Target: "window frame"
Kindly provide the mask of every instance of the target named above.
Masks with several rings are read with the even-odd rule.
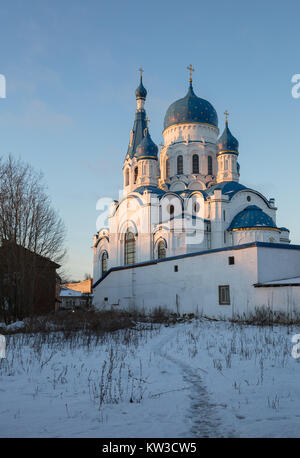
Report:
[[[199,166],[199,155],[197,154],[193,154],[192,159],[192,173],[195,174],[199,174],[200,167]]]
[[[209,175],[213,175],[213,162],[212,157],[213,156],[209,155],[207,157],[207,174]]]
[[[166,160],[166,178],[169,178],[170,176],[170,160],[168,157]]]
[[[219,285],[218,287],[219,301],[219,305],[230,305],[230,285]]]
[[[128,230],[125,235],[124,242],[124,265],[132,265],[136,263],[136,237],[134,233],[134,232]]]
[[[160,239],[157,244],[157,259],[162,259],[166,258],[166,244],[164,240],[162,239]],[[163,251],[164,255],[162,256],[160,256],[161,252],[161,250]],[[163,246],[163,249],[160,248]]]
[[[235,257],[233,256],[229,256],[228,259],[228,265],[235,265]]]
[[[102,276],[106,273],[108,269],[107,270],[108,264],[108,254],[106,250],[104,250],[101,256],[101,268]],[[105,271],[104,268],[104,262],[105,264]]]
[[[183,157],[182,155],[178,155],[177,158],[177,175],[182,175],[183,173]]]
[[[138,167],[137,165],[134,169],[134,184],[136,184],[138,179]]]

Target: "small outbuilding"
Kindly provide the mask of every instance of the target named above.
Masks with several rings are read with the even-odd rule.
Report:
[[[60,309],[67,310],[86,309],[89,307],[90,303],[90,296],[80,291],[73,290],[69,288],[62,286],[60,290]]]

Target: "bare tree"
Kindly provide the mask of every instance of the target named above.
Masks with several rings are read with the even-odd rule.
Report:
[[[20,318],[20,310],[25,310],[24,315],[32,312],[37,279],[37,272],[43,270],[37,259],[42,259],[37,257],[33,260],[32,253],[48,259],[58,264],[62,263],[66,253],[64,248],[65,228],[62,220],[52,206],[43,179],[43,175],[37,172],[29,165],[11,155],[5,159],[0,159],[0,247],[9,244],[10,249],[2,250],[2,265],[13,269],[14,280],[15,286],[10,285],[9,289],[14,291],[13,298],[11,293],[4,301],[4,291],[0,292],[0,298],[2,298],[2,309],[9,307],[14,308],[19,311],[14,314],[16,318]],[[8,281],[6,275],[6,285],[0,282],[0,288],[5,289],[7,295],[7,285]],[[11,247],[21,247],[26,250],[13,249]],[[3,259],[4,254],[11,259]]]
[[[62,220],[57,213],[52,207],[50,200],[46,192],[46,188],[43,182],[43,175],[37,172],[28,164],[14,158],[10,155],[6,161],[0,161],[0,239],[12,241],[37,254],[51,259],[56,262],[62,262],[65,255],[64,245],[65,235],[65,228]]]

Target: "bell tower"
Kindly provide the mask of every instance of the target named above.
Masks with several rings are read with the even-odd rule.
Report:
[[[137,186],[139,166],[138,168],[136,153],[138,145],[142,142],[147,126],[146,112],[144,108],[147,95],[147,91],[143,84],[142,77],[143,69],[139,68],[140,76],[140,83],[135,92],[137,105],[135,115],[134,125],[130,133],[130,138],[128,148],[123,167],[123,188],[125,192],[130,192]]]

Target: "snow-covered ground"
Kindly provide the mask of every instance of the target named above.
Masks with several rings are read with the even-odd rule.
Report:
[[[300,333],[300,329],[282,326],[270,327],[246,326],[195,319],[191,321],[170,326],[158,325],[154,327],[122,330],[99,337],[79,333],[66,337],[62,333],[38,334],[16,334],[7,337],[6,359],[0,359],[0,437],[238,437],[300,437],[300,360],[292,357],[292,335]]]

